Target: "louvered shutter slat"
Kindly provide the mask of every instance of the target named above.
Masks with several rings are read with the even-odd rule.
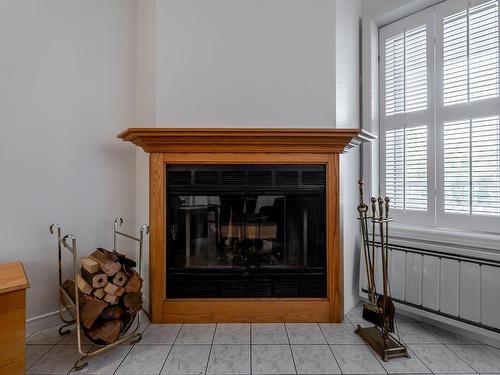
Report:
[[[444,198],[445,212],[481,215],[500,215],[500,121],[498,116],[481,119],[475,119],[451,123],[445,123],[444,128]]]
[[[385,113],[388,116],[400,113],[424,110],[427,108],[427,43],[426,25],[409,30],[385,40]]]
[[[471,130],[472,138],[471,142],[472,176],[472,213],[480,215],[500,215],[500,124],[499,117],[493,117],[484,119],[472,120],[471,125]]]
[[[443,19],[443,105],[449,105],[485,99],[499,96],[498,45],[498,0],[492,0],[480,5],[458,12]]]
[[[453,122],[444,124],[444,206],[445,212],[454,213],[468,213],[470,196],[469,185],[469,178],[470,164],[468,156],[470,148],[469,126],[468,122]]]
[[[404,183],[404,133],[403,129],[397,129],[395,130],[390,130],[386,132],[386,195],[390,197],[392,207],[396,209],[404,209],[404,195],[403,191]]]
[[[405,209],[414,210],[427,210],[427,126],[419,126],[405,129]]]
[[[385,159],[386,161],[385,169],[386,173],[386,195],[391,198],[393,208],[405,210],[427,211],[427,126],[420,126],[390,130],[386,131]]]

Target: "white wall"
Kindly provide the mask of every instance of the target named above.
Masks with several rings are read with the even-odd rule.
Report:
[[[337,0],[336,19],[336,95],[337,127],[360,127],[360,30],[361,6],[360,0],[346,1]],[[341,156],[341,191],[343,250],[344,254],[344,308],[347,313],[358,301],[359,270],[360,248],[360,231],[356,208],[359,203],[358,186],[357,182],[360,177],[360,149],[356,148]]]
[[[129,224],[125,228],[133,228],[135,212],[134,200],[135,150],[115,137],[122,130],[135,124],[135,0],[44,0],[9,0],[0,2],[0,198],[0,262],[20,260],[24,263],[31,287],[28,292],[28,318],[57,310],[57,256],[55,240],[48,232],[48,225],[54,222],[61,224],[64,230],[78,236],[79,252],[86,253],[96,245],[112,247],[111,234],[113,218],[121,215]]]
[[[244,0],[214,0],[209,2],[202,0],[143,0],[138,3],[138,46],[155,41],[154,52],[149,45],[139,55],[138,81],[142,81],[146,99],[138,107],[142,123],[160,127],[315,127],[332,128],[336,126],[359,127],[359,40],[358,25],[361,9],[359,0],[353,2],[322,0],[274,0],[266,1]],[[358,233],[357,223],[353,218],[357,196],[356,183],[359,176],[359,151],[351,151],[350,155],[342,156],[343,192],[344,211],[346,215],[343,231],[345,241],[345,266],[346,310],[357,300],[357,258],[359,252],[355,250]],[[147,191],[145,187],[147,172],[147,159],[141,151],[137,153],[137,208],[138,214],[147,202]],[[138,223],[146,219],[146,210],[137,219]],[[156,79],[147,78],[151,71],[155,72]],[[156,100],[149,99],[152,92]]]
[[[157,62],[156,66],[157,126],[239,126],[256,127],[260,126],[289,127],[334,127],[335,120],[335,2],[328,0],[273,0],[269,1],[255,0],[170,0],[157,2],[156,22],[157,28]]]

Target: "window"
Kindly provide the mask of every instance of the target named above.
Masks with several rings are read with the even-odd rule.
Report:
[[[379,29],[380,66],[381,192],[391,198],[394,217],[400,222],[498,232],[500,227],[500,102],[499,21],[498,0],[449,0]]]

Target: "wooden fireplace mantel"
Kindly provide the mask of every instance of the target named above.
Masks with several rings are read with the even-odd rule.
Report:
[[[282,129],[186,128],[129,128],[117,136],[123,140],[130,142],[150,153],[149,188],[150,239],[149,262],[150,315],[153,323],[264,322],[341,322],[343,318],[343,262],[342,243],[340,234],[339,155],[362,142],[374,139],[372,135],[359,129]],[[166,256],[167,252],[166,223],[167,214],[166,199],[167,187],[166,166],[181,164],[325,164],[326,174],[325,212],[326,227],[327,298],[227,298],[175,299],[166,297]]]
[[[117,136],[123,140],[131,142],[149,153],[182,152],[281,152],[287,153],[292,151],[296,153],[341,153],[365,141],[373,139],[373,135],[359,129],[289,129],[275,128],[270,129],[250,128],[156,128],[129,128]]]

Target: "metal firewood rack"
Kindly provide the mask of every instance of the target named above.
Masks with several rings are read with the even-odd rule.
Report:
[[[88,365],[88,358],[105,352],[125,342],[129,341],[133,343],[140,341],[142,337],[142,333],[138,332],[140,324],[140,317],[142,310],[137,312],[135,322],[135,327],[130,327],[121,334],[117,341],[113,343],[92,348],[88,351],[83,350],[82,345],[82,336],[79,299],[77,297],[79,292],[76,280],[79,273],[79,259],[77,251],[77,238],[72,234],[63,235],[61,226],[57,224],[52,224],[49,228],[51,234],[57,233],[58,267],[59,297],[59,313],[60,319],[63,323],[59,330],[60,335],[68,335],[72,330],[70,327],[76,328],[77,343],[78,351],[81,357],[75,364],[75,369],[80,370]],[[119,228],[123,223],[123,219],[119,217],[114,220],[113,227],[113,250],[117,250],[116,245],[118,236],[124,237],[139,243],[139,250],[137,266],[138,275],[142,277],[142,257],[145,237],[149,232],[149,227],[143,224],[139,229],[139,236],[137,237],[120,231]],[[63,282],[62,270],[63,272],[62,251],[64,247],[71,253],[73,262],[73,270],[72,274],[75,284],[74,301],[62,286]],[[70,316],[69,319],[65,317],[65,313]]]

